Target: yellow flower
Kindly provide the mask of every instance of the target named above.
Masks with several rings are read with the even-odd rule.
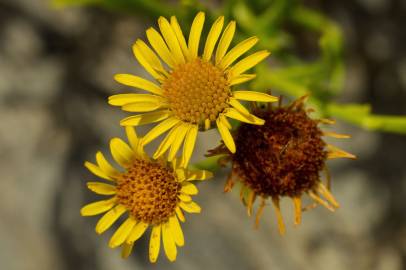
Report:
[[[86,162],[85,166],[95,175],[111,182],[111,184],[99,182],[87,182],[88,188],[99,195],[111,195],[109,199],[99,201],[88,204],[81,209],[81,216],[92,216],[105,213],[96,226],[96,231],[99,235],[105,231],[124,214],[128,214],[124,221],[111,238],[109,244],[111,248],[122,246],[122,256],[126,258],[130,255],[134,242],[142,236],[148,227],[152,228],[149,247],[149,257],[151,262],[155,262],[158,257],[162,235],[163,245],[166,255],[170,261],[175,261],[177,254],[177,246],[184,246],[184,236],[179,221],[185,222],[183,210],[190,213],[200,213],[200,208],[190,197],[198,193],[196,186],[190,181],[208,179],[213,175],[209,172],[201,170],[191,171],[180,167],[177,158],[169,164],[163,160],[156,161],[149,159],[145,153],[138,137],[132,127],[126,127],[127,136],[129,141],[129,145],[118,138],[113,138],[110,143],[111,152],[114,159],[124,170],[117,170],[107,161],[101,152],[96,153],[96,164]]]
[[[258,37],[251,37],[241,42],[228,51],[237,25],[235,21],[231,21],[222,33],[224,21],[224,16],[219,17],[213,24],[208,34],[203,51],[203,55],[199,56],[199,44],[205,18],[204,12],[199,12],[193,21],[187,43],[176,18],[172,16],[169,21],[161,16],[158,21],[160,32],[151,27],[146,31],[147,39],[154,50],[141,40],[137,40],[133,46],[133,51],[137,60],[156,81],[154,82],[129,74],[119,74],[114,77],[120,83],[150,92],[149,94],[120,94],[109,97],[109,105],[120,106],[124,111],[144,113],[122,119],[121,126],[135,126],[162,121],[147,133],[143,139],[142,144],[146,145],[168,130],[169,132],[158,148],[153,157],[158,158],[169,150],[168,162],[174,159],[183,142],[183,148],[181,165],[186,167],[192,154],[198,132],[210,129],[216,125],[224,142],[231,152],[235,152],[235,144],[229,130],[232,129],[226,117],[256,125],[261,125],[265,122],[251,114],[238,100],[268,102],[274,102],[278,98],[262,93],[244,90],[238,91],[233,91],[233,86],[253,79],[256,74],[243,74],[248,70],[266,58],[270,54],[266,50],[260,51],[246,57],[238,59],[257,43]]]
[[[235,139],[238,151],[234,154],[230,153],[225,146],[221,145],[215,149],[210,151],[210,156],[225,154],[220,160],[221,164],[232,161],[232,170],[223,191],[230,192],[236,180],[241,182],[240,199],[247,208],[248,216],[252,215],[254,202],[259,196],[260,204],[256,214],[256,226],[258,226],[267,199],[271,200],[276,213],[280,233],[285,234],[285,227],[280,207],[280,199],[284,197],[291,197],[295,210],[295,225],[301,224],[301,212],[321,205],[332,211],[340,206],[330,191],[330,177],[326,163],[326,159],[345,158],[355,159],[355,156],[330,144],[325,143],[323,136],[338,138],[348,138],[350,136],[329,131],[322,131],[317,125],[322,124],[332,124],[333,120],[325,119],[311,119],[308,114],[313,110],[304,108],[305,96],[286,106],[280,104],[276,109],[270,106],[266,109],[254,108],[254,112],[265,120],[265,124],[261,126],[255,126],[243,124],[235,131]],[[307,194],[315,203],[302,208],[302,194]],[[320,175],[323,170],[326,174],[327,183],[323,184]]]

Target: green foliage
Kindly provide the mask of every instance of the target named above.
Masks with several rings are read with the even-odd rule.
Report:
[[[151,0],[52,0],[59,5],[93,5],[137,15],[145,15],[154,17],[175,15],[179,17],[179,22],[185,24],[190,22],[197,11],[202,10],[207,13],[208,20],[212,20],[220,14],[225,15],[227,19],[236,19],[239,29],[236,41],[255,35],[260,38],[259,48],[271,50],[273,64],[262,64],[257,67],[257,79],[250,85],[253,90],[260,91],[271,91],[295,98],[310,94],[312,105],[317,108],[322,116],[330,116],[368,130],[406,134],[406,116],[373,115],[368,105],[350,104],[337,104],[333,101],[338,97],[343,89],[345,77],[345,67],[343,53],[343,37],[341,29],[335,22],[321,13],[307,8],[298,0],[224,0],[221,5],[215,8],[209,8],[207,1],[189,0],[180,0],[172,4],[167,1]],[[310,34],[318,38],[318,57],[314,60],[310,61],[302,59],[296,51],[297,43],[297,30]]]

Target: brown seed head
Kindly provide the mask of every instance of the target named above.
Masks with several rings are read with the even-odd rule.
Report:
[[[158,163],[137,159],[133,163],[128,169],[117,178],[117,195],[119,202],[129,209],[131,215],[137,220],[150,224],[159,224],[166,221],[175,211],[178,201],[178,194],[180,193],[181,185],[176,179],[173,170],[162,166]]]
[[[171,108],[177,117],[183,121],[195,124],[201,124],[205,119],[209,119],[214,122],[219,114],[228,106],[227,101],[231,94],[230,87],[223,71],[219,68],[210,63],[198,58],[190,62],[177,66],[166,80],[162,83],[162,88]]]
[[[274,196],[298,196],[303,192],[312,189],[319,181],[319,173],[324,167],[327,154],[321,131],[317,126],[318,121],[309,118],[301,102],[287,107],[281,107],[271,110],[260,110],[255,114],[267,122],[262,126],[242,124],[237,131],[236,140],[237,150],[233,158],[233,170],[241,177],[242,181],[259,195],[263,197]]]

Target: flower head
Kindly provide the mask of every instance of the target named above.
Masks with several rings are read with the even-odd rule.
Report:
[[[321,130],[318,125],[322,123],[332,124],[331,120],[325,119],[315,120],[309,117],[308,113],[312,111],[311,109],[305,110],[304,106],[305,96],[286,106],[279,105],[276,109],[269,106],[267,110],[254,108],[255,113],[265,120],[265,124],[261,126],[255,126],[243,124],[236,130],[235,135],[237,150],[235,154],[230,153],[224,145],[210,151],[210,155],[226,154],[222,161],[232,161],[232,170],[225,187],[226,192],[231,190],[235,180],[241,181],[241,199],[247,207],[248,214],[251,215],[255,198],[260,196],[261,200],[256,217],[257,226],[267,199],[270,198],[276,211],[280,233],[284,235],[285,229],[279,205],[280,197],[290,197],[293,201],[295,209],[295,225],[299,224],[301,220],[301,212],[320,204],[333,211],[340,206],[330,191],[330,180],[326,165],[326,160],[336,158],[355,158],[355,156],[325,142],[322,137],[327,136],[339,138],[346,138],[350,136]],[[308,194],[316,203],[302,209],[301,198],[304,193]],[[320,177],[322,170],[327,173],[327,185],[323,184]]]
[[[121,120],[121,125],[128,126],[137,126],[150,123],[161,122],[144,136],[141,144],[146,145],[165,132],[169,131],[155,153],[154,158],[162,156],[169,150],[168,161],[173,160],[183,143],[183,149],[181,165],[186,167],[192,154],[198,132],[210,129],[216,125],[226,145],[231,152],[235,153],[235,144],[230,132],[231,127],[226,117],[256,125],[261,125],[265,122],[251,114],[238,100],[273,102],[278,98],[263,93],[248,91],[234,91],[233,87],[254,78],[256,74],[248,74],[244,73],[266,58],[270,53],[264,50],[239,59],[258,42],[258,38],[252,37],[244,40],[228,51],[237,25],[233,20],[228,24],[223,32],[224,16],[220,17],[213,23],[205,43],[202,55],[199,55],[199,44],[205,18],[204,12],[199,12],[193,21],[187,43],[175,16],[171,17],[169,22],[166,18],[160,17],[158,21],[160,32],[151,27],[146,32],[147,38],[153,49],[141,40],[137,40],[133,46],[134,55],[138,61],[155,80],[154,82],[129,74],[119,74],[114,77],[120,83],[150,92],[149,94],[120,94],[109,97],[109,104],[120,107],[125,111],[141,113]]]
[[[191,171],[179,166],[179,162],[176,158],[169,164],[163,160],[156,161],[149,158],[144,151],[139,139],[132,127],[127,127],[126,131],[130,146],[119,138],[112,139],[110,145],[112,155],[114,159],[123,169],[118,171],[107,161],[101,152],[96,153],[97,165],[86,161],[85,166],[94,174],[99,177],[111,182],[111,184],[100,182],[88,182],[87,185],[89,189],[98,194],[112,196],[108,199],[91,203],[81,208],[81,214],[86,217],[105,213],[96,226],[96,232],[100,234],[107,230],[122,216],[126,214],[125,220],[116,231],[110,240],[109,245],[112,248],[123,246],[122,256],[127,257],[131,252],[134,242],[142,236],[148,227],[152,227],[149,249],[149,257],[151,262],[156,262],[159,252],[162,237],[165,253],[170,261],[175,261],[177,253],[177,246],[183,246],[185,240],[178,220],[185,221],[183,210],[190,213],[200,213],[200,208],[190,197],[198,193],[196,186],[190,181],[208,179],[213,175],[209,172],[201,170]]]

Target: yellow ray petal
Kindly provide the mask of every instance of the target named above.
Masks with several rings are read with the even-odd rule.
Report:
[[[263,102],[274,102],[278,101],[278,97],[277,97],[264,93],[252,91],[234,91],[233,93],[233,97],[240,100],[252,101]]]
[[[213,173],[209,171],[205,170],[199,170],[195,171],[188,171],[187,174],[186,180],[190,181],[193,180],[204,180],[209,179],[213,177]]]
[[[317,192],[324,196],[327,200],[329,202],[335,207],[337,208],[339,207],[339,203],[337,201],[327,188],[320,182],[317,186],[316,189]]]
[[[159,58],[156,54],[143,40],[139,39],[136,41],[136,45],[143,56],[148,62],[153,69],[159,74],[164,77],[168,77],[168,73],[163,66]]]
[[[102,153],[103,152],[98,151],[96,154],[96,160],[99,167],[102,171],[103,171],[109,176],[113,178],[115,176],[120,173],[106,160],[106,159]]]
[[[183,212],[179,206],[178,205],[175,209],[176,214],[180,221],[185,222],[185,218]]]
[[[178,198],[183,201],[186,202],[190,202],[192,200],[191,196],[182,193],[178,195]]]
[[[238,111],[242,114],[245,115],[250,115],[250,113],[236,98],[232,97],[230,97],[228,103],[229,104]]]
[[[157,103],[164,102],[167,100],[166,99],[160,96],[148,94],[118,94],[116,95],[111,96],[108,98],[108,102],[110,105],[117,106],[121,106],[137,102],[152,102]]]
[[[127,243],[132,243],[139,239],[144,233],[148,227],[149,225],[146,223],[142,221],[140,221],[134,226],[131,232],[126,240]]]
[[[184,245],[184,237],[183,232],[179,223],[178,218],[174,215],[169,218],[170,231],[171,230],[173,238],[177,246],[182,246]],[[181,211],[180,208],[179,211]]]
[[[116,162],[124,168],[130,164],[135,156],[135,155],[132,149],[122,140],[118,138],[113,138],[110,142],[110,149],[113,157]]]
[[[341,149],[335,146],[329,144],[327,145],[328,151],[328,159],[343,158],[356,159],[356,156]]]
[[[137,151],[139,145],[140,139],[139,139],[135,130],[132,126],[126,126],[125,129],[128,140],[131,147],[134,151]]]
[[[183,182],[186,178],[186,174],[185,169],[184,169],[180,167],[181,168],[179,168],[175,170],[177,177],[178,182]]]
[[[196,203],[192,201],[193,202],[186,202],[180,201],[179,204],[180,207],[185,211],[189,213],[200,213],[201,211],[201,210],[200,206]]]
[[[322,118],[323,119],[319,119],[318,121],[323,124],[332,125],[336,123],[336,121],[332,119]]]
[[[244,83],[253,79],[256,77],[256,74],[242,74],[242,75],[231,77],[233,78],[229,78],[229,85],[231,86]]]
[[[102,218],[100,218],[95,228],[97,234],[101,234],[111,227],[111,226],[115,221],[119,219],[119,218],[126,210],[126,209],[123,205],[119,204],[116,206],[105,214],[104,214]]]
[[[171,115],[170,111],[166,110],[161,110],[163,111],[158,111],[149,113],[141,114],[133,116],[127,117],[120,121],[120,125],[125,126],[138,126],[146,124],[158,122],[166,119]]]
[[[265,122],[266,121],[262,119],[255,116],[251,114],[247,115],[241,113],[235,109],[233,108],[228,108],[224,111],[224,115],[230,118],[232,118],[240,121],[243,122],[256,125],[263,125]]]
[[[226,54],[222,60],[219,64],[221,68],[225,69],[231,65],[235,60],[245,53],[250,49],[258,42],[258,38],[256,37],[251,37],[243,41],[238,44]]]
[[[185,168],[187,167],[193,152],[196,140],[198,133],[198,126],[196,125],[190,125],[184,141],[182,157],[181,166]]]
[[[88,188],[92,191],[97,194],[104,195],[112,195],[116,193],[116,188],[115,186],[99,182],[88,182],[87,185]]]
[[[91,172],[95,175],[99,177],[107,180],[114,181],[114,179],[112,178],[104,171],[98,166],[90,162],[86,161],[84,164],[85,167]]]
[[[157,72],[152,66],[150,62],[147,58],[142,52],[138,44],[136,42],[132,47],[134,55],[141,66],[154,78],[160,81],[163,81],[165,78],[162,73]]]
[[[255,228],[258,228],[259,226],[260,219],[263,213],[263,212],[265,205],[265,200],[262,196],[261,198],[261,202],[256,214],[255,221]]]
[[[237,63],[229,69],[228,73],[231,78],[231,80],[235,77],[250,69],[269,56],[269,52],[265,50],[263,50],[255,53],[244,58]]]
[[[121,256],[123,259],[128,258],[132,251],[134,245],[133,243],[129,244],[128,243],[124,243],[122,247],[122,251]]]
[[[172,55],[178,65],[179,64],[185,63],[185,61],[180,45],[174,32],[170,24],[166,18],[162,17],[161,16],[158,20],[159,27],[163,37],[168,45]]]
[[[225,144],[232,154],[236,152],[236,148],[233,137],[232,136],[229,130],[225,121],[221,115],[217,118],[216,122],[218,129],[223,140]]]
[[[176,36],[182,50],[183,54],[187,60],[188,58],[189,60],[189,53],[185,38],[177,20],[175,16],[172,16],[170,20],[170,23],[173,30]]]
[[[222,30],[224,22],[224,16],[221,16],[214,22],[209,33],[205,44],[203,56],[202,55],[203,60],[209,61],[210,60],[215,46]]]
[[[162,234],[164,250],[168,259],[172,262],[176,260],[177,253],[177,249],[172,233],[169,222],[165,222],[167,223],[162,224]]]
[[[292,198],[294,204],[295,212],[295,216],[294,223],[295,225],[299,225],[301,222],[301,215],[302,209],[301,202],[301,198],[300,196],[296,196]]]
[[[351,138],[351,136],[349,135],[336,133],[334,132],[323,131],[323,135],[326,136],[334,138],[345,139]]]
[[[182,183],[182,185],[181,192],[182,192],[189,195],[194,195],[198,194],[198,190],[195,185],[189,182],[184,182],[186,183]]]
[[[146,32],[147,38],[149,42],[156,52],[160,57],[168,66],[173,67],[174,67],[176,63],[165,42],[160,34],[154,28],[150,27]]]
[[[206,118],[208,119],[205,119],[204,124],[204,128],[205,130],[209,130],[211,125],[211,123],[210,119]]]
[[[335,211],[335,208],[333,207],[325,201],[318,196],[317,194],[312,191],[309,191],[308,194],[315,202],[323,206],[329,210],[333,212]]]
[[[153,156],[154,159],[158,159],[161,156],[167,151],[174,141],[176,137],[178,129],[182,124],[183,123],[179,123],[173,127],[168,133],[155,152]]]
[[[129,86],[141,89],[158,95],[162,95],[163,94],[162,90],[159,86],[152,82],[143,78],[134,75],[128,74],[116,74],[114,77],[115,80],[120,83]]]
[[[282,214],[280,209],[279,198],[277,197],[272,197],[272,200],[273,204],[276,214],[278,223],[279,233],[282,235],[286,234],[285,233],[285,227]]]
[[[230,45],[234,35],[236,27],[236,23],[235,21],[231,21],[227,26],[224,31],[220,39],[216,52],[215,58],[215,62],[216,66],[218,65],[223,58],[223,57],[226,53]]]
[[[125,220],[113,235],[110,240],[109,245],[109,247],[113,248],[117,247],[125,242],[125,241],[131,232],[133,228],[136,223],[136,220],[131,217],[130,217]]]
[[[252,215],[252,211],[253,205],[255,201],[256,197],[256,195],[255,191],[251,190],[249,193],[247,201],[247,210],[248,216],[251,216]]]
[[[135,102],[121,106],[123,111],[132,112],[148,112],[155,111],[162,108],[167,108],[167,104],[166,103],[158,102]]]
[[[173,117],[172,117],[165,120],[156,126],[152,129],[144,136],[142,140],[142,144],[145,145],[149,143],[159,136],[165,132],[170,129],[178,123],[180,122],[180,120]]]
[[[111,209],[116,204],[117,200],[114,196],[113,198],[107,200],[103,200],[95,202],[88,204],[81,208],[81,212],[80,210],[82,216],[92,216],[100,214],[105,212]]]
[[[154,226],[153,226],[150,239],[149,250],[149,258],[151,263],[155,263],[157,260],[159,254],[161,238],[161,225],[156,225]]]
[[[191,126],[190,125],[186,123],[182,123],[177,129],[177,131],[174,139],[169,152],[168,157],[168,161],[172,161],[175,158],[176,154],[178,151],[184,140],[187,133]]]
[[[188,46],[190,55],[192,59],[196,58],[198,55],[198,51],[201,33],[202,31],[205,19],[205,15],[203,12],[199,12],[194,19],[194,20],[192,24],[189,36]]]

